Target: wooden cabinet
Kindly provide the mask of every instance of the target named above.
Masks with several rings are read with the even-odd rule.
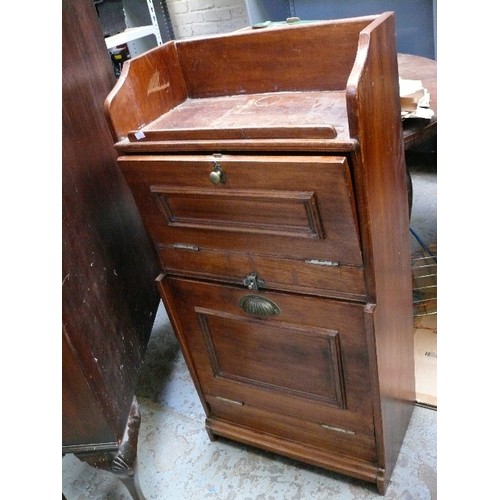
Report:
[[[159,271],[156,256],[127,185],[116,163],[116,153],[102,109],[102,103],[116,82],[99,26],[94,4],[90,1],[64,0],[62,6],[62,57],[63,61],[62,96],[62,402],[62,454],[72,454],[94,466],[114,471],[121,477],[134,498],[140,498],[140,488],[136,487],[135,460],[140,417],[135,399],[136,385],[160,298],[154,280]]]
[[[413,333],[408,208],[393,13],[374,16],[316,23],[279,24],[211,38],[170,42],[128,63],[106,103],[107,118],[120,156],[117,163],[125,176],[163,269],[156,281],[206,413],[209,437],[223,436],[377,484],[380,494],[386,490],[414,405]]]

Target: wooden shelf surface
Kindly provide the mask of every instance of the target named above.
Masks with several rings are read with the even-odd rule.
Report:
[[[188,99],[138,131],[132,131],[128,137],[130,141],[145,140],[162,140],[247,139],[321,139],[348,138],[347,114],[345,96],[345,91],[302,91],[300,92],[283,92],[263,93],[192,99]]]

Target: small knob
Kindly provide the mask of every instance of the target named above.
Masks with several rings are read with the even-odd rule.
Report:
[[[225,183],[226,179],[225,173],[218,163],[215,163],[215,164],[212,171],[209,176],[210,180],[214,185],[221,184]]]

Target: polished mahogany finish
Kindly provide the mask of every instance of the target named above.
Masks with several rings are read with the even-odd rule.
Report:
[[[62,410],[62,453],[73,453],[80,458],[100,467],[113,468],[123,475],[136,498],[138,494],[130,482],[135,460],[133,450],[136,443],[139,417],[134,397],[139,372],[159,301],[159,294],[153,282],[158,272],[158,263],[127,185],[116,164],[116,153],[102,109],[103,101],[116,81],[97,17],[94,4],[90,1],[64,0],[62,8],[63,45],[62,112]]]
[[[414,376],[412,309],[408,204],[393,13],[375,16],[313,23],[283,24],[202,39],[170,42],[127,63],[118,82],[106,101],[105,110],[120,156],[117,161],[129,185],[163,268],[157,283],[206,414],[209,437],[223,436],[377,484],[379,492],[385,493],[414,405]]]

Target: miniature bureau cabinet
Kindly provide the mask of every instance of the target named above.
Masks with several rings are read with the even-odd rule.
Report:
[[[394,14],[390,13],[342,20],[292,24],[278,23],[263,29],[249,29],[210,38],[168,42],[127,63],[104,107],[119,155],[118,163],[132,192],[163,269],[157,283],[207,417],[206,427],[210,437],[222,436],[376,484],[380,493],[385,493],[414,405],[413,331],[407,189],[400,112]]]

